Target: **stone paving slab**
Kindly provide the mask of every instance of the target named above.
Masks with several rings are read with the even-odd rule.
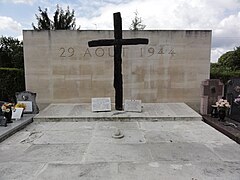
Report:
[[[0,179],[3,180],[16,180],[14,179],[28,180],[33,179],[35,175],[37,175],[39,171],[43,169],[43,167],[47,164],[42,163],[38,163],[32,162],[31,163],[27,162],[10,162],[2,163],[1,161],[0,166]]]
[[[13,161],[20,162],[75,162],[80,163],[81,161],[87,146],[87,144],[51,144],[37,145],[33,144],[32,146],[25,150],[25,153]]]
[[[41,180],[52,179],[60,179],[64,180],[68,179],[75,180],[83,179],[104,180],[113,179],[113,180],[117,178],[118,170],[118,163],[108,163],[102,162],[104,163],[81,164],[48,164],[45,171],[44,171],[37,176],[37,179]]]
[[[73,132],[69,131],[47,131],[42,134],[41,137],[40,137],[33,142],[36,144],[60,144],[67,143],[71,144],[84,143],[89,143],[91,139],[92,135],[92,131],[87,129],[85,129],[78,132],[74,131]],[[66,134],[67,132],[67,136]]]
[[[164,121],[175,121],[184,120],[188,121],[197,120],[201,120],[202,118],[201,116],[184,103],[142,103],[142,113],[135,112],[131,112],[119,111],[114,110],[110,112],[91,112],[91,104],[51,104],[34,117],[34,121],[51,121],[55,122],[62,121],[110,121],[114,120],[123,121]]]
[[[193,180],[202,180],[200,179],[207,180],[217,179],[224,180],[229,179],[234,180],[238,180],[240,171],[239,167],[240,163],[233,163],[235,164],[230,163],[202,162],[190,162],[186,161],[186,162],[177,161],[171,162],[173,161],[154,161],[156,162],[142,163],[120,163],[118,168],[119,172],[117,175],[118,179],[138,179],[157,180],[162,179],[173,180],[184,180],[188,179]]]
[[[27,127],[0,143],[0,179],[73,179],[112,179],[116,180],[129,179],[147,179],[151,180],[164,179],[183,179],[197,180],[204,179],[228,179],[239,180],[240,174],[240,145],[227,137],[208,125],[201,121],[174,121],[152,122],[98,122],[34,122]],[[116,128],[120,128],[125,136],[123,139],[114,139],[110,137]]]

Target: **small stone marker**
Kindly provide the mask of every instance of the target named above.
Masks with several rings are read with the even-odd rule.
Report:
[[[15,108],[15,109],[12,113],[12,119],[16,119],[17,121],[17,119],[21,119],[21,117],[23,112],[23,108]]]
[[[125,111],[130,112],[142,112],[141,101],[142,100],[125,100],[124,109]]]
[[[92,98],[92,111],[95,112],[102,112],[111,111],[111,99],[109,98]]]

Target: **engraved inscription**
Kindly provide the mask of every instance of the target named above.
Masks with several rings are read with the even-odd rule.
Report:
[[[142,110],[141,104],[141,100],[125,100],[124,106],[124,110],[130,112],[141,112]]]
[[[100,57],[104,56],[104,49],[102,48],[97,48],[95,51],[96,56]]]
[[[71,47],[67,48],[67,52],[66,49],[63,47],[62,47],[59,49],[60,53],[60,57],[72,57],[74,54],[74,50],[75,52],[74,48]]]
[[[111,99],[109,98],[92,98],[92,111],[95,112],[107,111],[111,111]]]
[[[79,50],[77,51],[75,48],[71,47],[60,47],[59,50],[59,54],[58,56],[62,58],[66,58],[75,56],[92,57],[113,57],[113,48],[103,48],[99,47],[94,49],[94,48],[91,49],[87,48],[84,50],[83,51]],[[176,53],[174,48],[166,45],[160,45],[160,47],[156,47],[152,46],[145,49],[146,48],[138,48],[140,49],[136,51],[136,56],[139,57],[145,58],[148,57],[154,57],[164,55],[170,56],[174,56]],[[122,50],[122,56],[125,57],[126,57],[129,52],[129,50],[127,47],[123,47]]]

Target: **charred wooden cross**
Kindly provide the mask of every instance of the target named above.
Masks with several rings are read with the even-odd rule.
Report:
[[[122,60],[121,56],[122,52],[122,45],[133,45],[144,44],[148,44],[148,39],[143,38],[123,39],[122,38],[122,21],[120,12],[116,12],[118,13],[114,13],[114,35],[115,39],[105,39],[89,41],[88,43],[89,47],[106,46],[114,46],[114,78],[115,98],[115,109],[118,110],[123,110],[123,95],[122,76]]]

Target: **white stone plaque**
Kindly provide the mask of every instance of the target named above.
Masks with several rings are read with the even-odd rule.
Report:
[[[33,110],[32,105],[32,101],[18,101],[18,103],[22,103],[26,105],[26,107],[24,111],[25,112],[32,112]]]
[[[23,112],[23,108],[15,108],[14,112],[13,110],[12,113],[12,119],[21,119],[21,116]]]
[[[125,100],[124,109],[125,111],[132,112],[142,112],[141,101],[142,100]]]
[[[92,98],[92,111],[95,112],[100,112],[111,111],[111,101],[110,97],[108,98]]]

